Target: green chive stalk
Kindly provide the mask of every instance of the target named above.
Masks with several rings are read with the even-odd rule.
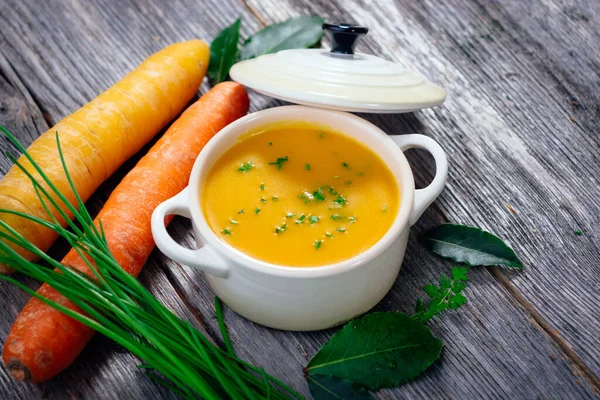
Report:
[[[6,154],[30,179],[40,202],[49,216],[50,222],[28,214],[0,208],[0,213],[10,213],[28,219],[55,231],[71,245],[92,271],[92,277],[63,265],[38,248],[6,223],[0,220],[0,261],[21,273],[48,284],[76,305],[82,312],[69,309],[40,295],[12,277],[0,275],[0,279],[10,282],[45,303],[106,336],[129,350],[145,363],[137,367],[155,381],[185,399],[272,399],[303,398],[300,394],[276,378],[235,356],[223,321],[220,300],[216,302],[217,315],[226,350],[219,348],[188,322],[180,319],[150,294],[134,277],[123,271],[109,250],[101,222],[96,226],[78,194],[66,166],[57,132],[56,137],[61,163],[70,186],[77,198],[77,208],[70,203],[9,131],[0,125],[0,130],[18,150],[22,152],[46,185],[48,190],[11,155]],[[34,254],[52,268],[27,260],[11,247],[10,242]],[[55,210],[68,223],[68,229],[62,227],[50,210]],[[65,209],[74,215],[74,222],[66,215]]]

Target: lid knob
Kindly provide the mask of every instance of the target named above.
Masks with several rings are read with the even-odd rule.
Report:
[[[359,38],[366,34],[368,32],[368,28],[350,24],[332,24],[324,23],[322,27],[326,35],[329,39],[331,43],[331,52],[339,54],[354,54],[354,50]]]

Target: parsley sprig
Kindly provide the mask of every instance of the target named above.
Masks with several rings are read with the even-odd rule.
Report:
[[[424,286],[424,290],[431,300],[427,303],[422,299],[417,299],[415,307],[415,314],[411,317],[424,323],[435,316],[439,316],[442,312],[448,309],[454,310],[466,303],[467,299],[461,292],[467,287],[467,269],[463,267],[453,266],[451,273],[452,277],[442,274],[440,277],[440,282],[439,287],[434,284],[429,284]]]
[[[272,165],[276,165],[278,170],[282,170],[281,169],[284,163],[288,161],[288,156],[284,156],[286,157],[278,157],[276,161],[270,162],[267,164]]]

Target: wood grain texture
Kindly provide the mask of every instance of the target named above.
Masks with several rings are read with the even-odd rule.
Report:
[[[208,40],[242,13],[244,35],[259,28],[261,20],[272,22],[300,14],[318,14],[333,21],[354,20],[373,28],[358,50],[375,53],[420,70],[446,88],[450,96],[445,106],[408,115],[363,116],[390,133],[422,132],[438,140],[449,154],[451,169],[447,190],[414,227],[398,282],[377,309],[410,311],[423,286],[450,269],[451,264],[424,251],[415,234],[446,220],[482,226],[509,240],[528,268],[524,273],[502,273],[505,281],[483,269],[472,269],[467,306],[432,323],[432,330],[447,344],[442,357],[426,374],[400,388],[377,393],[380,398],[594,398],[590,381],[505,286],[519,291],[575,350],[595,375],[600,373],[600,323],[597,310],[600,288],[599,208],[599,116],[598,22],[600,6],[592,1],[535,0],[531,2],[478,0],[420,1],[249,1],[250,8],[234,1],[176,1],[166,6],[161,0],[117,1],[54,0],[46,2],[9,0],[0,3],[0,15],[5,24],[0,33],[0,123],[5,124],[27,143],[53,123],[81,106],[137,65],[144,57],[171,42],[199,36]],[[170,396],[134,370],[137,359],[98,336],[71,368],[52,381],[38,386],[16,384],[0,368],[0,398],[162,398]],[[260,327],[226,309],[225,316],[237,352],[308,395],[301,368],[335,330],[309,333],[290,333]],[[151,257],[141,279],[159,299],[181,315],[192,319],[220,344],[212,297],[201,273],[177,265],[156,251]],[[0,319],[1,340],[27,296],[0,281],[0,299],[9,309]],[[422,152],[408,151],[418,187],[426,185],[434,169],[433,160]],[[90,205],[95,212],[133,162],[129,162],[91,198]],[[188,221],[175,219],[170,231],[181,243],[193,244]],[[277,101],[252,94],[252,111],[281,104]],[[581,229],[584,235],[576,237],[573,230]],[[59,243],[52,252],[65,251]]]

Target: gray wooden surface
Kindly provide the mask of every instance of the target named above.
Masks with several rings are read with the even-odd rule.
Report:
[[[265,24],[298,15],[321,15],[331,21],[354,21],[372,28],[358,49],[385,57],[417,69],[447,88],[449,100],[441,107],[405,115],[364,116],[390,133],[422,132],[436,139],[447,151],[451,165],[448,188],[413,228],[404,264],[394,288],[376,309],[410,311],[424,284],[433,281],[452,264],[425,251],[416,238],[419,232],[445,221],[481,226],[508,240],[527,267],[523,273],[490,268],[471,269],[468,305],[432,324],[433,331],[447,344],[442,357],[426,374],[399,388],[378,393],[380,398],[506,398],[531,399],[596,398],[600,389],[600,135],[600,3],[595,0],[455,0],[438,1],[249,0],[164,1],[3,0],[0,4],[0,121],[26,143],[113,83],[151,53],[174,41],[198,37],[210,41],[218,31],[242,14],[244,35],[255,31]],[[15,383],[0,367],[0,398],[126,398],[139,399],[171,397],[135,370],[137,359],[98,335],[71,368],[49,382],[36,385]],[[291,333],[262,328],[226,310],[225,316],[237,352],[308,395],[301,368],[333,331]],[[141,278],[154,294],[180,315],[191,319],[220,344],[211,294],[201,274],[174,263],[155,250]],[[27,300],[26,295],[1,281],[0,298],[5,310],[0,319],[0,344],[5,337],[15,316]],[[435,166],[425,153],[408,151],[418,187],[426,185]],[[95,212],[134,161],[129,162],[88,202]],[[177,219],[170,230],[183,242],[192,242],[187,221]],[[252,94],[252,110],[280,105],[277,101]],[[66,248],[61,242],[51,250],[59,256]],[[8,163],[0,161],[1,173],[7,172]]]

